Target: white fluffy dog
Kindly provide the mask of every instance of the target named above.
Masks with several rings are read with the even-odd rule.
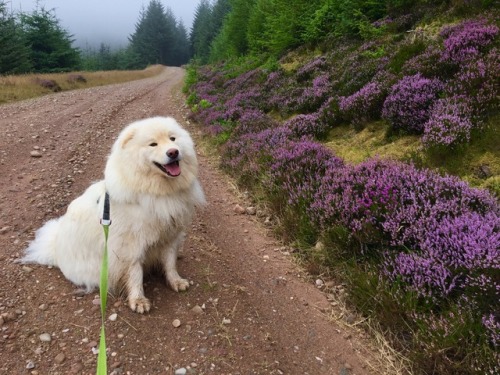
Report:
[[[99,286],[101,264],[104,247],[104,233],[99,221],[102,216],[105,193],[109,193],[112,224],[109,229],[108,251],[109,257],[108,284],[111,290],[118,291],[125,290],[130,308],[140,313],[149,311],[152,303],[144,296],[143,283],[143,271],[151,266],[160,265],[166,276],[166,280],[175,291],[185,291],[189,286],[189,282],[179,276],[176,267],[177,253],[183,243],[196,206],[205,204],[205,198],[197,177],[198,165],[193,143],[189,134],[173,118],[155,117],[132,123],[123,130],[114,144],[106,164],[104,180],[95,183],[71,203],[63,216],[48,222],[37,231],[35,239],[29,246],[22,262],[57,266],[68,279],[77,285],[84,286],[90,291]]]

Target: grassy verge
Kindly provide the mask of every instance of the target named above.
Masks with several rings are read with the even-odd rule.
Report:
[[[121,71],[76,72],[45,74],[32,74],[4,76],[0,76],[0,104],[24,100],[44,95],[58,91],[65,91],[131,81],[151,77],[160,73],[164,67],[160,65],[154,65],[143,70]]]

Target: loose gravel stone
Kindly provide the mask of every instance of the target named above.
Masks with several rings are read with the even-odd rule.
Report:
[[[179,319],[175,319],[172,323],[172,325],[176,328],[180,327],[181,325],[181,321]]]
[[[180,368],[175,370],[175,375],[186,375],[187,373],[187,369],[185,368]]]
[[[39,335],[39,337],[40,341],[45,342],[50,342],[52,339],[50,334],[48,333],[43,333]]]
[[[110,315],[108,319],[111,321],[113,321],[113,322],[117,320],[117,315],[118,317],[117,313],[114,313]]]
[[[255,207],[247,207],[246,210],[246,214],[249,215],[256,215],[257,210],[256,209]]]
[[[98,342],[96,341],[90,341],[87,345],[88,347],[93,348],[98,346]]]
[[[199,305],[195,305],[197,306],[194,306],[191,310],[194,314],[199,315],[200,315],[204,313],[203,309]]]
[[[41,158],[42,156],[41,152],[37,151],[38,150],[34,150],[30,152],[30,156],[34,158]]]
[[[244,208],[238,204],[236,204],[233,209],[235,213],[240,214],[245,214],[246,212],[245,208]]]
[[[82,363],[78,362],[72,365],[70,369],[70,372],[76,374],[80,373],[83,369],[84,367]]]
[[[64,353],[59,353],[54,359],[54,361],[58,364],[60,364],[64,362],[66,358]]]

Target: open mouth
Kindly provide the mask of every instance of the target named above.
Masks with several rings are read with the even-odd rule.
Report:
[[[167,164],[162,165],[162,164],[155,162],[154,163],[160,170],[169,176],[174,177],[180,176],[181,172],[181,171],[178,159]]]

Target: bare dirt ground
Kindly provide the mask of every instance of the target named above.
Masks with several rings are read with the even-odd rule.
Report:
[[[218,171],[214,156],[200,150],[201,179],[209,205],[197,214],[179,266],[179,273],[193,282],[188,292],[178,294],[167,287],[159,275],[149,275],[145,280],[145,292],[154,305],[148,315],[133,313],[118,295],[108,299],[108,315],[117,314],[116,321],[106,320],[109,374],[329,374],[354,375],[369,374],[371,353],[361,336],[329,318],[331,305],[324,287],[320,289],[293,261],[285,248],[275,239],[260,217],[234,212],[235,205],[250,206],[244,195],[236,195],[230,180]],[[34,231],[49,219],[63,214],[69,202],[81,193],[91,182],[102,178],[106,156],[116,135],[127,124],[135,120],[156,115],[173,115],[200,140],[200,133],[186,120],[188,111],[184,105],[181,90],[184,72],[181,68],[168,68],[159,76],[134,82],[49,95],[38,99],[0,106],[0,374],[94,374],[97,358],[94,348],[99,340],[100,320],[97,292],[85,295],[75,293],[76,287],[64,278],[58,269],[14,263],[33,236]],[[177,318],[181,322],[178,328],[172,324]],[[330,293],[338,288],[330,284]]]

